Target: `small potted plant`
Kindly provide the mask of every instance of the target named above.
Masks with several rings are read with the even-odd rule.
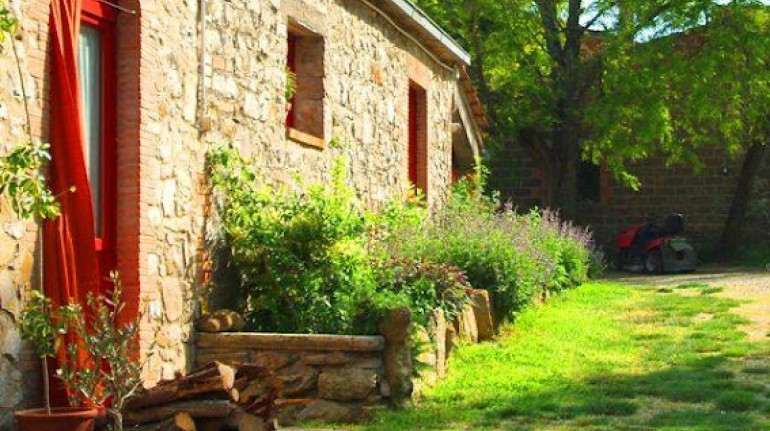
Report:
[[[122,410],[126,402],[141,386],[141,363],[135,358],[138,353],[137,321],[121,322],[120,315],[124,310],[123,287],[118,274],[113,272],[110,277],[115,289],[107,295],[88,295],[86,313],[80,304],[72,304],[56,307],[38,291],[33,290],[22,314],[22,335],[36,346],[36,351],[43,357],[51,357],[66,342],[65,355],[56,376],[64,382],[72,406],[90,406],[73,411],[63,420],[58,419],[57,428],[41,428],[40,424],[46,421],[47,417],[42,410],[36,415],[17,414],[21,431],[46,429],[87,431],[91,429],[98,410],[106,410],[115,431],[122,431]]]
[[[48,385],[47,360],[55,356],[62,344],[66,342],[68,323],[79,310],[74,306],[61,307],[57,309],[53,308],[51,302],[40,290],[30,290],[20,321],[20,326],[23,338],[33,344],[36,353],[44,365],[44,376],[45,408],[23,410],[15,413],[19,431],[62,431],[66,430],[89,431],[93,429],[95,419],[99,412],[95,407],[61,407],[51,408]]]

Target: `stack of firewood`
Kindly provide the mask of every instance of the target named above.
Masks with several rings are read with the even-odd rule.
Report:
[[[274,424],[270,422],[274,402],[277,397],[278,389],[273,387],[271,372],[266,368],[258,365],[246,364],[230,366],[217,362],[213,362],[187,375],[159,383],[156,387],[142,391],[127,403],[123,415],[126,428],[144,431],[268,431],[274,429]],[[255,383],[268,386],[266,395],[258,399],[248,396],[242,396],[241,392]]]

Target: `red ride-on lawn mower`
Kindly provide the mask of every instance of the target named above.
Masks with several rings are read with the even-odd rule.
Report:
[[[684,231],[684,216],[680,214],[672,214],[665,218],[663,224],[659,225],[651,220],[625,229],[617,237],[618,254],[617,269],[630,272],[656,274],[694,271],[697,267],[698,261],[696,253],[692,245],[686,239],[681,236]]]

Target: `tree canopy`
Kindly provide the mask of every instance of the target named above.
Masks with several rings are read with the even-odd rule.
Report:
[[[421,0],[417,2],[464,44],[474,58],[472,72],[493,124],[492,141],[515,140],[541,157],[549,170],[570,171],[566,165],[582,154],[593,161],[606,163],[613,173],[632,187],[639,185],[627,165],[662,150],[672,162],[698,163],[692,149],[705,145],[723,145],[734,155],[747,144],[748,135],[768,134],[759,127],[768,112],[767,65],[770,48],[766,1],[662,0]],[[554,204],[570,196],[554,196]]]
[[[746,154],[724,236],[736,236],[747,207],[751,189],[770,140],[770,2],[763,0],[420,0],[416,2],[466,46],[474,60],[471,71],[492,122],[491,147],[514,144],[525,147],[546,174],[548,195],[546,204],[571,212],[576,201],[577,166],[580,158],[606,166],[615,177],[633,189],[641,186],[630,165],[657,154],[665,155],[668,164],[689,164],[697,170],[701,165],[698,155],[705,146],[718,148],[733,157]]]

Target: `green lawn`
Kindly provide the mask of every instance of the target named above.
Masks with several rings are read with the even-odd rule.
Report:
[[[737,329],[743,320],[730,312],[739,302],[713,296],[718,290],[696,285],[684,285],[668,289],[634,288],[618,284],[594,283],[567,294],[542,307],[523,313],[514,328],[507,330],[497,343],[462,347],[452,358],[450,376],[435,389],[429,391],[413,410],[385,413],[360,431],[438,430],[770,430],[770,366],[767,344],[749,344]]]

